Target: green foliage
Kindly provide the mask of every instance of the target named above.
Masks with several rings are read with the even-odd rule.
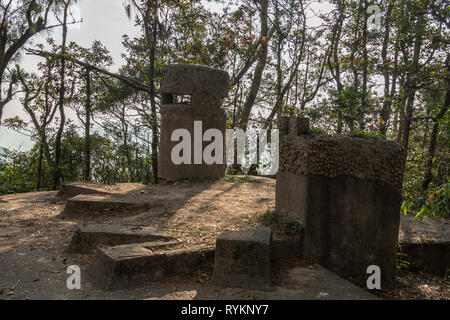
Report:
[[[272,210],[267,210],[261,214],[260,217],[259,216],[261,222],[265,225],[273,225],[278,223],[278,217],[276,211]]]
[[[386,140],[386,136],[377,132],[369,132],[362,130],[359,131],[359,132],[351,134],[351,136],[355,137],[364,138],[377,138],[381,139]]]
[[[436,218],[440,217],[443,218],[450,218],[450,181],[440,186],[435,189],[426,191],[425,193],[418,197],[407,197],[404,201],[402,205],[402,210],[405,215],[409,212],[415,212],[415,219],[421,217],[426,216]]]
[[[409,267],[410,263],[406,260],[407,256],[407,254],[401,252],[401,249],[398,253],[397,251],[396,265],[396,269],[399,270],[409,269]]]
[[[290,236],[294,236],[300,232],[302,228],[301,224],[297,221],[292,221],[294,222],[287,222],[283,223],[280,225],[280,229],[286,234]]]
[[[225,174],[223,180],[227,182],[232,182],[232,183],[236,182],[249,183],[262,183],[262,181],[256,179],[250,176],[238,176],[229,174]]]
[[[151,158],[146,149],[137,144],[132,144],[126,148],[121,144],[94,133],[90,138],[91,148],[91,171],[92,181],[105,184],[111,184],[131,182],[139,182],[150,183],[151,179]],[[4,149],[0,156],[0,193],[4,194],[35,191],[37,183],[37,172],[39,152],[39,144],[32,149],[26,152]],[[77,134],[75,127],[70,127],[64,134],[62,142],[62,150],[61,169],[63,181],[83,181],[85,139]],[[52,188],[52,172],[44,156],[42,171],[41,188],[45,190]],[[52,138],[49,145],[53,144]]]
[[[439,129],[437,132],[437,143],[432,165],[432,179],[426,191],[423,190],[422,184],[427,164],[430,139],[430,134],[431,128],[434,123],[430,121],[424,122],[417,126],[412,134],[406,167],[404,183],[404,201],[402,205],[403,213],[412,212],[416,218],[427,216],[434,218],[450,218],[450,160],[449,156],[450,136],[450,122],[448,114],[439,121]],[[440,96],[435,94],[427,98],[426,109],[421,111],[424,116],[433,109],[438,107],[443,101],[443,95]]]
[[[280,232],[292,237],[298,234],[302,229],[302,225],[297,221],[282,221],[274,210],[267,210],[260,214],[258,220],[264,225],[272,228],[276,232]]]
[[[314,128],[312,129],[311,129],[310,133],[312,134],[323,135],[327,135],[327,133],[324,129],[318,128]]]
[[[7,149],[3,149],[3,151],[0,155],[0,194],[7,194],[33,191],[36,185],[34,177],[36,172],[36,152],[33,151],[27,152],[16,151]]]

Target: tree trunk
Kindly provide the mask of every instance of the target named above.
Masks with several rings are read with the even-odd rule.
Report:
[[[91,180],[91,155],[90,132],[91,108],[91,80],[90,71],[86,69],[86,94],[87,100],[86,98],[85,123],[85,161],[84,180],[89,181]]]
[[[367,7],[368,3],[367,0],[363,0],[364,4],[363,29],[363,62],[362,85],[362,109],[359,113],[358,117],[359,127],[360,131],[365,129],[364,116],[366,114],[368,105],[367,86],[368,88],[368,66],[369,62],[368,51],[367,47],[368,37],[368,22]]]
[[[416,92],[416,89],[410,87],[413,85],[411,80],[413,75],[409,72],[406,83],[407,88],[406,89],[407,99],[402,137],[402,144],[405,150],[406,155],[409,145],[410,130],[414,111],[414,104]],[[419,70],[419,61],[422,42],[423,31],[424,13],[419,13],[416,24],[416,30],[414,50],[413,65],[413,73],[416,74]]]
[[[41,187],[42,181],[42,173],[43,155],[44,147],[43,143],[44,139],[44,136],[42,136],[40,140],[39,151],[38,163],[37,174],[37,178],[36,176],[37,182],[36,187],[36,191],[39,191]]]
[[[153,180],[156,185],[158,182],[158,142],[159,138],[158,131],[158,124],[156,104],[156,98],[155,79],[154,81],[155,73],[156,47],[157,43],[157,35],[158,19],[157,4],[153,5],[151,1],[147,1],[147,7],[146,14],[144,18],[145,24],[145,30],[147,42],[150,50],[149,82],[149,92],[151,108],[151,117],[152,139],[152,158]],[[150,25],[151,27],[151,33],[150,30]]]
[[[385,30],[382,51],[382,56],[384,83],[384,96],[383,107],[380,113],[380,119],[381,124],[379,130],[380,133],[384,135],[387,133],[388,125],[392,110],[392,99],[393,97],[390,93],[390,74],[389,70],[390,66],[390,61],[388,58],[388,48],[390,37],[390,31],[392,15],[393,6],[393,2],[390,2],[386,13],[385,24]],[[398,52],[396,49],[396,58]],[[396,78],[391,81],[395,82]]]
[[[59,102],[60,123],[58,131],[56,136],[55,147],[55,158],[53,180],[53,190],[57,189],[61,175],[60,161],[61,159],[61,142],[65,124],[66,119],[65,114],[64,108],[65,88],[65,83],[66,57],[65,59],[67,36],[67,19],[70,0],[65,3],[64,9],[62,41],[61,56],[60,79]]]
[[[15,26],[19,28],[11,28],[10,25],[16,22],[11,18],[13,10],[17,12],[17,9],[9,5],[14,1],[9,1],[9,4],[5,5],[2,1],[2,22],[0,25],[0,127],[1,125],[4,106],[11,101],[13,96],[13,84],[11,81],[6,97],[3,97],[2,92],[2,88],[5,71],[8,69],[8,65],[13,61],[14,57],[25,44],[35,35],[46,29],[48,15],[55,0],[51,0],[46,3],[44,10],[44,14],[37,19],[37,21],[33,23],[32,13],[34,12],[33,8],[37,3],[34,1],[28,1],[18,6],[26,11],[28,26]],[[21,32],[15,36],[18,37],[12,41],[13,38],[9,31],[13,30]]]
[[[260,37],[263,42],[257,65],[256,65],[252,82],[249,93],[246,100],[244,104],[239,127],[245,131],[247,130],[249,118],[258,93],[260,87],[263,74],[267,62],[268,50],[268,43],[269,39],[267,39],[268,33],[268,0],[260,0],[259,2],[261,6],[260,10],[261,28],[261,33]]]
[[[341,80],[341,69],[340,71],[338,52],[340,39],[342,32],[343,24],[345,16],[345,9],[344,5],[342,1],[338,1],[338,12],[339,12],[337,20],[333,28],[332,38],[331,43],[331,52],[328,58],[328,65],[330,69],[332,76],[336,83],[337,91],[337,95],[339,99],[342,95],[343,87]],[[340,109],[340,105],[338,105],[337,116],[337,128],[336,133],[341,134],[343,129],[343,121],[344,119],[342,110]],[[332,63],[331,58],[334,58]]]
[[[286,96],[291,89],[294,81],[297,77],[300,64],[303,60],[306,37],[306,16],[303,10],[302,12],[303,20],[303,28],[301,34],[297,36],[295,48],[296,54],[295,52],[293,64],[288,70],[282,70],[283,67],[282,62],[283,49],[282,42],[286,39],[284,35],[280,33],[278,36],[276,50],[277,61],[276,68],[277,73],[276,92],[276,100],[275,105],[269,116],[265,121],[263,128],[266,129],[270,127],[274,117],[280,113],[284,102],[290,100]],[[306,90],[306,84],[308,80],[308,73],[309,63],[307,63],[304,84],[304,91],[303,98]],[[283,75],[283,71],[286,73],[290,72],[287,82],[284,84]],[[274,21],[278,25],[278,18]],[[319,82],[321,79],[321,74],[319,77]],[[279,30],[278,26],[277,30]]]
[[[447,112],[450,105],[450,79],[447,79],[447,89],[444,103],[440,111],[434,120],[434,124],[430,138],[430,143],[427,156],[426,167],[423,181],[422,182],[422,191],[425,192],[428,188],[432,180],[432,172],[435,153],[436,146],[437,142],[437,138],[439,126],[439,120],[443,118]],[[447,71],[450,72],[450,55],[447,55]]]

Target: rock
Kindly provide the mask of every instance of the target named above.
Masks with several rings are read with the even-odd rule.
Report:
[[[237,287],[256,290],[271,290],[271,251],[272,231],[268,228],[261,228],[241,231],[228,231],[221,234],[216,241],[216,248],[214,268],[212,281],[220,285],[232,287]]]

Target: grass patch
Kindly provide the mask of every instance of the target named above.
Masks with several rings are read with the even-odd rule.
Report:
[[[234,183],[236,182],[245,183],[262,183],[262,181],[252,178],[254,177],[248,176],[243,176],[229,175],[225,175],[225,176],[222,181]]]
[[[291,222],[281,221],[281,220],[275,210],[266,210],[265,212],[261,213],[258,217],[259,222],[263,225],[271,228],[275,232],[283,233],[289,236],[293,237],[299,233],[303,228],[301,224],[297,221],[289,221]]]
[[[201,282],[206,281],[211,278],[213,271],[213,263],[207,259],[205,258],[204,257],[200,267],[199,268],[196,273]]]

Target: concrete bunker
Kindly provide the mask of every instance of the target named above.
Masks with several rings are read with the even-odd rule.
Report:
[[[344,277],[365,277],[367,268],[371,265],[378,265],[381,269],[382,279],[385,284],[394,282],[400,218],[401,193],[404,171],[404,151],[401,145],[378,138],[367,138],[344,136],[337,137],[313,134],[308,134],[309,120],[297,117],[279,117],[280,137],[280,170],[277,176],[276,193],[276,211],[285,220],[298,221],[304,226],[303,253],[306,258],[314,261]]]
[[[226,120],[225,111],[221,108],[222,100],[228,93],[230,80],[227,72],[199,65],[176,64],[163,66],[161,88],[162,96],[159,171],[159,178],[168,181],[174,181],[178,179],[196,177],[205,177],[214,178],[223,176],[226,168],[225,161],[210,165],[203,163],[199,164],[194,162],[194,143],[192,143],[192,157],[190,165],[183,163],[178,165],[174,164],[171,158],[172,149],[180,142],[172,140],[172,133],[178,129],[186,129],[194,138],[194,122],[202,121],[202,134],[209,129],[218,129],[225,137],[225,130]],[[207,146],[209,142],[202,142],[203,148]],[[225,148],[225,142],[221,141],[223,148]]]

